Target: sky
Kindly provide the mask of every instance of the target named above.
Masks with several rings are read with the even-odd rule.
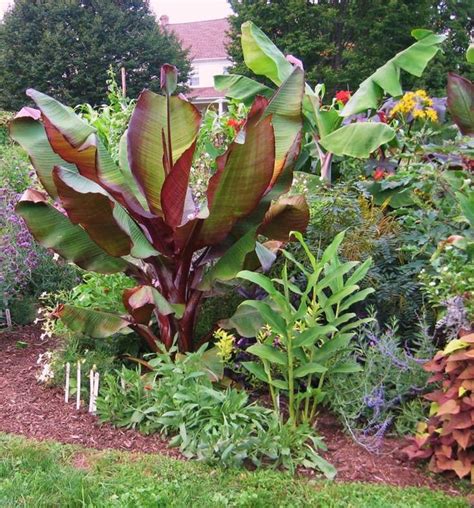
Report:
[[[222,18],[228,16],[232,12],[226,0],[150,0],[150,6],[158,18],[164,14],[168,15],[171,23],[177,23]],[[2,17],[4,12],[14,0],[0,0],[0,17]]]

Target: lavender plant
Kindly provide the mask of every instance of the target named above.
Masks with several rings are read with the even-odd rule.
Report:
[[[377,451],[385,434],[393,427],[397,430],[413,431],[417,421],[424,419],[425,406],[419,402],[419,396],[425,392],[428,376],[422,367],[434,354],[435,348],[427,329],[420,326],[420,330],[416,338],[402,341],[399,333],[397,320],[393,320],[385,329],[381,329],[376,320],[366,323],[354,343],[354,347],[347,355],[347,360],[358,361],[364,368],[346,377],[333,377],[328,383],[327,389],[328,395],[326,399],[331,407],[339,416],[348,430],[359,443],[372,451]],[[416,346],[411,350],[406,346],[407,341]],[[397,425],[398,420],[405,422]],[[409,428],[409,421],[414,427]]]

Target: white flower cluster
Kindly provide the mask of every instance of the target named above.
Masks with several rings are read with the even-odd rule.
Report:
[[[47,384],[51,382],[54,377],[54,373],[52,369],[52,363],[53,353],[49,351],[46,352],[39,355],[36,363],[40,366],[41,370],[36,376],[37,381],[40,383]]]

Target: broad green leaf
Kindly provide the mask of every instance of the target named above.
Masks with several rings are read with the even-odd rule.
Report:
[[[474,86],[472,82],[463,77],[453,73],[448,73],[447,96],[447,101],[448,109],[454,121],[463,135],[474,135]]]
[[[341,265],[336,267],[327,273],[318,283],[315,288],[316,293],[327,287],[336,279],[343,276],[360,263],[356,261],[352,261],[350,262],[346,262]]]
[[[269,99],[273,96],[274,90],[247,77],[239,75],[228,74],[214,76],[214,85],[217,90],[224,91],[227,97],[241,101],[248,105],[251,104],[257,95],[261,95]]]
[[[321,263],[324,264],[329,262],[336,258],[339,248],[344,239],[345,231],[342,231],[336,235],[330,245],[324,251],[321,259]]]
[[[394,97],[402,95],[403,91],[400,81],[401,69],[417,77],[421,76],[428,63],[440,50],[440,44],[446,39],[446,35],[437,35],[429,31],[418,32],[412,32],[413,37],[423,37],[409,47],[398,54],[378,69],[368,78],[364,81],[342,110],[341,115],[345,117],[359,113],[368,109],[378,109],[380,101],[385,93]]]
[[[272,381],[268,384],[270,384],[281,390],[288,390],[288,382],[281,379],[273,379],[272,377]]]
[[[249,361],[247,362],[242,362],[242,365],[252,374],[258,379],[261,381],[268,383],[268,376],[267,376],[263,367],[260,363],[256,362]]]
[[[466,52],[466,59],[469,63],[474,64],[474,43],[471,43],[468,48]]]
[[[309,347],[313,345],[319,339],[324,337],[330,333],[334,333],[338,331],[336,327],[331,324],[325,325],[317,325],[306,330],[300,333],[294,340],[293,345],[295,348],[302,347]]]
[[[467,195],[460,192],[456,193],[457,198],[463,214],[466,218],[470,224],[473,229],[474,227],[474,191],[468,191]]]
[[[327,136],[341,125],[342,119],[339,115],[337,110],[332,108],[325,110],[320,108],[320,101],[318,97],[308,95],[311,106],[311,111],[313,115],[317,130],[320,138]]]
[[[319,142],[327,151],[339,156],[349,156],[359,158],[367,158],[380,146],[388,142],[395,137],[395,130],[391,127],[384,123],[378,122],[356,122],[344,126],[321,138]]]
[[[295,369],[293,373],[295,378],[299,378],[304,377],[310,374],[319,373],[323,373],[327,371],[327,367],[315,362],[311,362],[300,366]]]
[[[214,281],[228,281],[234,279],[237,274],[242,268],[245,262],[247,255],[255,249],[256,241],[256,231],[254,229],[249,231],[229,248],[210,270],[206,274],[197,288],[201,290],[210,290]]]
[[[271,279],[265,275],[247,270],[243,270],[237,273],[236,277],[246,280],[255,284],[262,288],[273,300],[280,307],[280,311],[286,308],[287,303],[284,297],[275,287]]]
[[[330,368],[330,373],[333,374],[342,374],[361,372],[363,369],[361,365],[354,361],[344,361],[346,362],[337,363],[334,367]]]
[[[163,146],[163,139],[169,145],[168,132],[168,119],[171,127],[172,165],[177,161],[184,151],[190,147],[196,138],[201,118],[199,111],[190,103],[177,97],[169,97],[170,118],[167,114],[167,98],[145,89],[140,95],[130,121],[128,132],[128,149],[129,161],[131,170],[147,200],[151,211],[161,215],[161,191],[166,175],[163,159],[164,155]]]
[[[54,125],[60,125],[62,134],[65,136],[69,143],[76,147],[81,145],[86,142],[90,135],[95,133],[96,129],[84,121],[70,108],[65,106],[51,97],[31,88],[26,91],[27,95],[32,98],[45,117],[51,120]]]
[[[272,115],[272,120],[275,133],[275,170],[272,182],[276,180],[283,168],[287,155],[301,130],[302,126],[302,103],[304,95],[304,71],[298,67],[295,67],[287,78],[277,90],[271,99],[265,112],[265,115]]]
[[[358,302],[365,300],[367,296],[375,292],[375,288],[367,288],[365,289],[360,291],[353,295],[343,302],[343,303],[339,308],[340,312],[350,308],[353,305]]]
[[[256,337],[260,329],[265,325],[265,321],[258,310],[253,307],[244,304],[240,304],[232,317],[228,319],[219,321],[218,325],[222,328],[227,329],[236,329],[239,334],[243,337],[250,338]]]
[[[257,356],[262,359],[280,365],[286,366],[288,361],[286,355],[281,351],[267,344],[255,344],[247,348],[247,352]]]
[[[153,299],[155,304],[159,311],[159,313],[164,315],[175,314],[176,318],[180,319],[183,315],[185,310],[185,304],[175,304],[169,303],[167,299],[160,293],[154,288],[152,288]]]
[[[333,339],[329,340],[319,348],[316,352],[315,356],[315,360],[320,363],[325,361],[330,358],[335,354],[347,348],[353,336],[350,332],[345,334],[340,334],[336,335]]]
[[[265,323],[271,326],[272,330],[277,334],[284,336],[286,333],[286,326],[285,322],[276,311],[272,309],[270,305],[262,301],[246,300],[243,304],[254,308],[258,310]]]
[[[84,269],[104,273],[114,273],[124,271],[128,265],[123,259],[111,257],[106,253],[94,242],[90,238],[84,230],[78,225],[73,225],[67,217],[47,203],[44,195],[37,191],[30,190],[25,192],[16,208],[17,213],[25,220],[29,229],[38,242],[46,248],[50,248],[69,261],[73,262]]]
[[[25,108],[14,118],[10,125],[10,134],[12,138],[24,148],[28,155],[41,183],[49,195],[54,198],[57,197],[57,191],[53,181],[52,173],[54,166],[62,166],[77,171],[75,166],[66,162],[53,151],[50,144],[43,125],[37,118],[32,108],[28,108],[29,111],[24,112]]]
[[[316,453],[314,453],[311,460],[314,465],[324,474],[327,479],[332,480],[336,477],[337,469],[331,464],[319,455]]]
[[[356,284],[363,280],[373,263],[372,258],[368,258],[357,268],[356,269],[346,281],[346,285],[351,285]]]
[[[73,332],[78,332],[93,338],[106,338],[121,331],[123,332],[131,324],[119,315],[83,308],[66,305],[58,307],[57,313],[63,323]]]
[[[244,60],[248,68],[258,75],[262,75],[268,78],[279,86],[292,72],[292,66],[281,52],[261,30],[254,24],[250,20],[241,25],[241,41]]]

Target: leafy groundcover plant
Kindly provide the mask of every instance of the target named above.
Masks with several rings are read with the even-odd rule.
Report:
[[[72,330],[97,338],[133,330],[156,352],[159,342],[170,348],[176,335],[179,351],[196,350],[194,330],[197,311],[203,295],[215,282],[231,280],[239,270],[268,264],[274,254],[256,237],[285,242],[291,230],[304,230],[308,221],[308,209],[303,196],[283,196],[291,185],[293,164],[299,152],[304,73],[296,66],[270,100],[257,96],[236,139],[216,161],[217,169],[208,184],[205,203],[199,208],[194,200],[189,183],[201,117],[197,109],[181,97],[171,96],[176,87],[177,69],[165,64],[161,74],[164,96],[145,90],[138,99],[126,133],[121,140],[118,166],[108,153],[95,129],[54,99],[32,89],[27,92],[39,109],[23,108],[11,124],[11,134],[27,151],[40,180],[50,197],[32,188],[25,192],[16,209],[38,241],[84,269],[104,273],[125,272],[140,284],[124,293],[122,298],[129,315],[121,315],[60,305],[55,313]]]
[[[411,445],[404,449],[408,456],[415,459],[430,459],[429,467],[433,472],[454,471],[459,478],[470,477],[474,485],[474,334],[470,333],[450,342],[443,351],[439,351],[424,368],[433,374],[429,381],[441,383],[440,387],[425,397],[432,402],[429,421],[419,425],[418,432]]]
[[[143,375],[140,370],[123,367],[119,372],[106,374],[97,405],[101,421],[110,421],[118,426],[135,427],[145,433],[159,432],[173,437],[169,443],[173,446],[179,446],[185,456],[230,467],[246,465],[282,467],[293,472],[299,466],[320,470],[329,478],[334,478],[336,470],[319,455],[318,449],[326,450],[323,442],[307,424],[295,430],[292,426],[283,423],[272,410],[250,402],[247,393],[233,388],[220,389],[212,383],[221,375],[222,365],[206,352],[204,344],[197,352],[184,355],[177,354],[175,349],[154,355],[144,364],[151,371]],[[173,360],[170,352],[177,355]]]

